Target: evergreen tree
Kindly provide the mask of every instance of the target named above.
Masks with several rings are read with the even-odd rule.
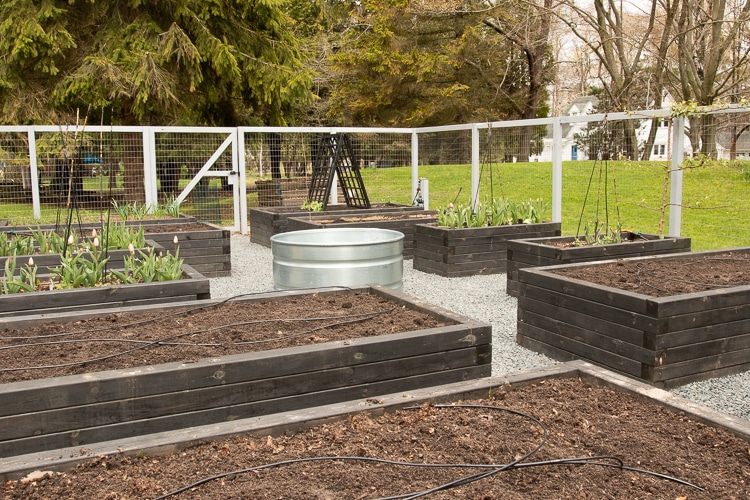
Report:
[[[76,110],[111,109],[113,121],[125,124],[172,124],[177,123],[219,125],[261,124],[284,125],[290,120],[297,105],[310,99],[311,77],[294,38],[282,0],[162,0],[150,2],[142,0],[5,0],[0,6],[0,112],[5,123],[45,123],[70,121]]]

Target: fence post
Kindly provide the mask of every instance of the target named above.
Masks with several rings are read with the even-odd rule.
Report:
[[[680,236],[681,230],[682,194],[683,176],[683,171],[681,167],[684,159],[685,117],[683,116],[673,117],[672,141],[670,183],[669,231],[668,232],[669,236]]]
[[[471,127],[471,201],[472,209],[476,211],[479,193],[480,175],[480,142],[478,124],[474,123]]]
[[[412,130],[411,137],[411,166],[412,164],[411,173],[411,194],[412,204],[417,195],[417,190],[420,184],[419,177],[419,168],[418,164],[419,156],[419,142],[417,130]]]
[[[552,222],[562,222],[562,130],[562,125],[558,116],[552,123],[553,140],[552,155]]]
[[[245,149],[245,134],[242,129],[238,129],[237,133],[236,150],[237,166],[239,189],[239,226],[240,234],[246,235],[249,231],[248,221],[247,192],[246,160]]]
[[[144,180],[145,202],[150,212],[158,206],[158,192],[156,178],[156,162],[155,139],[155,132],[152,127],[146,126],[143,129],[143,148]]]
[[[32,199],[33,217],[37,220],[41,218],[41,204],[39,187],[39,176],[36,145],[35,132],[31,127],[28,131],[29,157],[31,181]]]

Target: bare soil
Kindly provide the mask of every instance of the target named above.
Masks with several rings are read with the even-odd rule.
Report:
[[[486,405],[490,408],[442,408],[432,405],[380,415],[362,413],[343,420],[277,436],[248,435],[207,443],[165,456],[97,457],[66,473],[52,473],[40,478],[4,484],[5,499],[80,498],[127,499],[155,498],[187,488],[169,497],[184,499],[324,499],[405,498],[398,495],[426,490],[487,472],[487,477],[427,495],[431,498],[504,499],[745,499],[750,497],[750,450],[748,442],[642,399],[574,379],[552,380],[522,388],[496,391],[486,400],[460,402],[465,405]],[[576,464],[553,463],[573,459]],[[428,467],[416,465],[443,464]]]
[[[488,407],[444,408],[433,405],[383,414],[367,413],[277,436],[248,435],[207,443],[164,456],[124,456],[96,457],[71,471],[4,483],[3,499],[78,498],[129,499],[168,497],[183,499],[333,499],[406,498],[401,496],[458,481],[454,488],[430,493],[427,498],[528,499],[750,499],[750,442],[643,399],[575,379],[547,381],[522,388],[495,390],[485,400],[459,402]],[[143,317],[145,324],[116,328],[120,318],[117,314],[76,324],[77,336],[50,337],[45,340],[89,339],[72,345],[38,346],[10,351],[0,358],[2,369],[69,363],[70,367],[41,370],[3,371],[1,382],[178,360],[189,360],[214,355],[364,336],[436,326],[433,317],[415,314],[367,293],[266,304],[246,314],[235,304],[204,310]],[[701,265],[721,265],[720,270],[700,271],[714,282],[740,283],[747,279],[747,254],[730,253],[699,265],[692,260],[672,267],[674,276],[658,278],[662,281],[702,282],[697,271]],[[623,267],[620,277],[603,281],[610,284],[633,283],[645,288],[644,277],[657,271],[616,263],[594,274],[608,277]],[[36,329],[2,333],[4,346],[42,341],[42,336],[63,334],[62,326],[47,326]],[[97,361],[91,358],[135,348],[132,352]],[[123,340],[146,340],[150,344],[123,344]],[[223,328],[208,331],[206,325]]]
[[[115,313],[75,323],[47,324],[20,330],[7,330],[0,333],[0,347],[4,354],[0,359],[0,383],[4,383],[172,362],[188,362],[206,358],[348,339],[366,337],[445,326],[445,322],[429,314],[402,307],[387,299],[365,292],[330,296],[306,295],[288,299],[250,303],[228,302],[216,306],[174,310],[166,313],[146,313],[135,318]]]
[[[683,258],[670,258],[667,262],[660,259],[650,260],[621,260],[609,263],[555,270],[554,273],[568,277],[602,285],[656,297],[661,297],[741,286],[750,284],[750,251],[736,251],[708,256],[697,255]]]
[[[144,234],[171,233],[180,233],[198,231],[206,231],[211,229],[204,224],[196,223],[181,223],[177,224],[144,224]]]
[[[315,223],[326,224],[354,223],[363,222],[388,221],[420,220],[421,219],[434,219],[436,215],[428,213],[404,213],[402,214],[395,214],[391,215],[387,214],[378,214],[367,216],[342,216],[329,219],[316,219]]]

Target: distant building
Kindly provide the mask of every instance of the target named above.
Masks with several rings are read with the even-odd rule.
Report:
[[[588,160],[590,155],[595,156],[592,152],[597,146],[597,139],[586,139],[591,132],[591,127],[597,125],[584,122],[562,124],[562,161]],[[653,144],[650,149],[649,161],[665,161],[670,159],[672,138],[671,120],[666,118],[659,121]],[[581,96],[565,107],[561,116],[582,116],[597,112],[598,99],[594,96]],[[542,153],[530,156],[530,161],[552,162],[552,131],[549,125],[544,144]],[[730,159],[730,133],[719,131],[717,135],[717,149],[718,157],[722,159]],[[740,136],[735,148],[735,157],[739,159],[745,158],[750,160],[750,129],[745,132],[745,136]],[[653,121],[649,119],[642,119],[639,124],[636,131],[636,136],[641,149],[646,145]],[[685,137],[685,154],[689,156],[692,152],[689,138]],[[674,102],[668,95],[664,100],[665,106],[669,107]],[[618,151],[612,151],[615,156]]]

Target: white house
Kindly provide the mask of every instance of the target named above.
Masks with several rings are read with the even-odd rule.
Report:
[[[589,125],[586,121],[575,123],[564,123],[562,127],[562,161],[589,160],[586,148],[581,148],[581,137],[585,136]],[[669,159],[672,139],[671,121],[667,118],[658,122],[658,126],[649,159],[655,161],[664,161]],[[563,111],[562,116],[580,116],[594,113],[599,100],[594,96],[581,96],[569,104]],[[552,130],[549,126],[544,142],[544,147],[541,154],[531,156],[530,161],[552,162]],[[642,119],[639,124],[636,131],[638,143],[642,147],[647,141],[652,124],[652,119]],[[720,144],[717,144],[720,159],[728,155],[727,149]],[[685,153],[690,155],[691,149],[689,140],[686,136],[685,145]],[[674,102],[668,97],[664,101],[667,107]]]

